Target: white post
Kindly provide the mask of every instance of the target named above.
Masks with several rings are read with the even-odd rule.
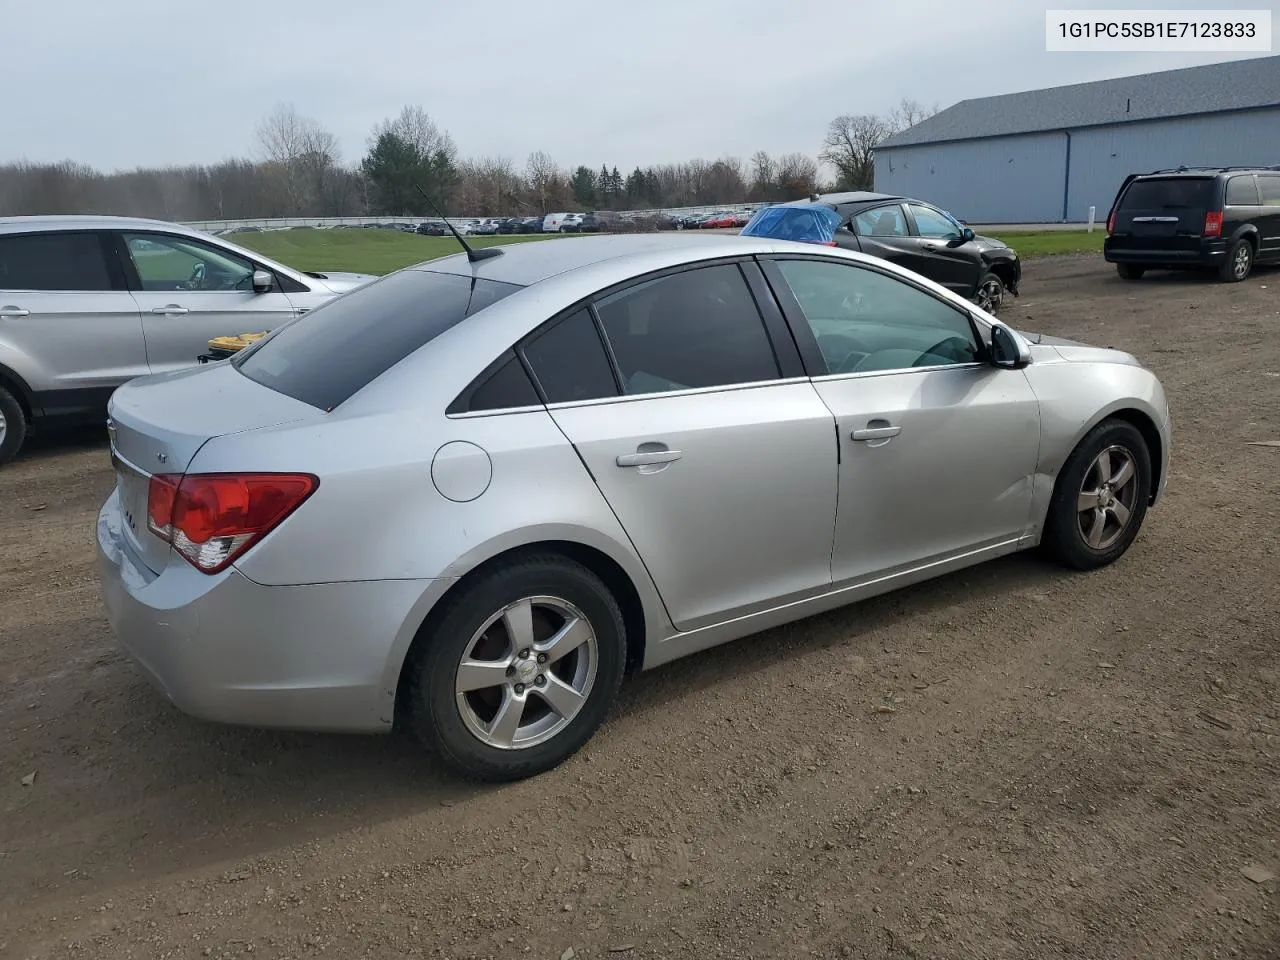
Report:
[[[1096,207],[1092,205],[1089,207],[1088,228],[1088,232],[1092,233],[1094,229],[1095,221]]]

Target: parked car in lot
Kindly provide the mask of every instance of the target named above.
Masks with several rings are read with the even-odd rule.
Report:
[[[1115,264],[1120,278],[1138,280],[1150,269],[1197,269],[1215,272],[1220,280],[1239,283],[1249,275],[1255,263],[1280,263],[1280,166],[1274,167],[1183,167],[1127,176],[1114,200],[1107,220],[1104,259]]]
[[[438,236],[442,236],[450,234],[448,228],[444,222],[439,220],[421,222],[416,228],[416,233],[421,235]]]
[[[354,273],[303,273],[221,239],[170,222],[112,217],[51,216],[0,218],[0,464],[16,455],[30,430],[102,421],[108,395],[130,377],[194,366],[211,338],[270,329],[374,278]]]
[[[779,204],[760,209],[742,231],[745,236],[772,237],[837,246],[866,253],[911,269],[977,304],[989,313],[997,314],[1007,292],[1018,295],[1022,264],[1014,251],[1000,240],[980,236],[935,206],[911,198],[864,192],[815,195],[809,200]]]
[[[583,215],[578,225],[578,231],[584,233],[599,233],[608,230],[608,220],[599,214],[594,212],[590,212]]]
[[[472,229],[472,233],[479,235],[484,235],[488,236],[495,235],[504,218],[486,218],[475,225]]]
[[[123,646],[177,707],[213,721],[360,732],[409,729],[462,774],[487,779],[523,778],[555,766],[583,745],[607,713],[629,668],[650,668],[720,643],[1038,544],[1069,568],[1101,568],[1126,552],[1166,485],[1171,423],[1162,384],[1129,353],[1015,332],[942,286],[875,256],[774,238],[652,233],[511,246],[474,263],[458,254],[397,272],[280,328],[224,363],[132,381],[111,397],[109,434],[117,484],[97,518],[100,567],[109,618]]]
[[[731,212],[718,212],[702,220],[699,224],[700,229],[725,229],[743,225],[737,222],[737,218],[735,214]]]
[[[573,233],[580,232],[583,214],[578,213],[567,214],[561,222],[559,228],[560,232],[569,233]]]

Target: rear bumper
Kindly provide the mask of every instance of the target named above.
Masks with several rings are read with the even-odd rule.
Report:
[[[183,712],[202,719],[238,725],[343,732],[377,732],[391,729],[397,669],[388,670],[389,660],[413,610],[433,582],[418,580],[378,581],[263,587],[233,569],[214,576],[203,575],[178,558],[156,576],[138,561],[122,538],[120,506],[114,492],[100,511],[97,526],[99,572],[108,618],[121,646],[140,667],[152,684]]]
[[[1218,238],[1202,240],[1197,247],[1182,249],[1167,249],[1139,246],[1141,242],[1132,238],[1125,238],[1125,245],[1114,244],[1111,237],[1104,241],[1104,259],[1110,263],[1126,263],[1157,267],[1164,266],[1172,267],[1189,266],[1217,267],[1227,254],[1228,240]]]

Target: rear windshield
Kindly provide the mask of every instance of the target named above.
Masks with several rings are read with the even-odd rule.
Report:
[[[759,210],[742,230],[741,235],[826,244],[834,241],[835,233],[840,221],[839,215],[831,208],[824,205],[816,205],[801,207],[775,206]]]
[[[1167,210],[1176,209],[1207,210],[1213,205],[1214,180],[1210,178],[1182,178],[1136,180],[1131,183],[1121,202],[1121,209]]]
[[[236,356],[232,362],[242,374],[267,387],[324,410],[332,410],[411,353],[467,317],[521,289],[516,285],[471,277],[409,269],[398,272],[350,292],[277,330],[274,335]]]

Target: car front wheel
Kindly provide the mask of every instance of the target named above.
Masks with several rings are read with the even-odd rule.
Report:
[[[993,315],[997,314],[1003,302],[1005,291],[1005,285],[998,275],[994,273],[988,273],[982,278],[974,297],[974,301],[981,309]]]
[[[17,399],[7,390],[0,386],[0,466],[13,459],[21,448],[24,442],[27,430],[25,414]]]
[[[1043,543],[1049,554],[1060,563],[1083,571],[1108,565],[1125,553],[1139,532],[1148,504],[1152,480],[1151,454],[1142,433],[1128,421],[1107,419],[1088,433],[1068,458],[1059,475],[1046,520]]]
[[[450,597],[416,642],[407,664],[403,689],[411,731],[460,775],[483,781],[507,781],[530,777],[559,765],[584,745],[604,719],[618,692],[625,665],[625,630],[619,606],[606,585],[587,568],[557,555],[530,557],[488,572]]]

